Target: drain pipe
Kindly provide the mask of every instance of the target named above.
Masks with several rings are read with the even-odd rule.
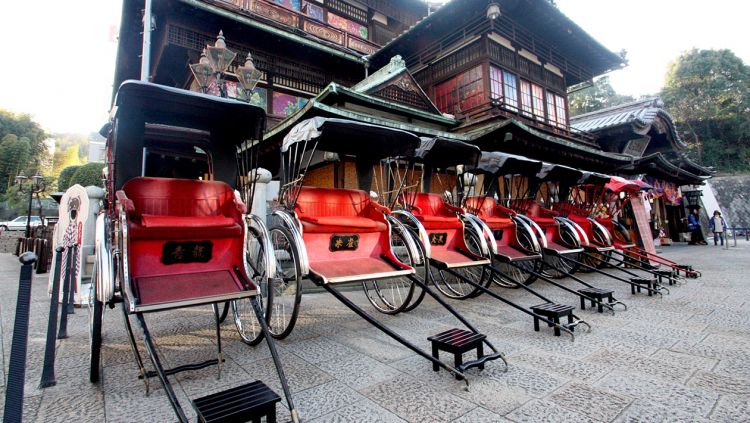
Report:
[[[143,37],[141,61],[141,81],[150,81],[150,57],[151,43],[152,21],[152,0],[145,0],[143,19]]]
[[[370,55],[363,55],[362,58],[364,62],[365,76],[365,78],[369,77],[369,72],[370,64],[369,59]]]

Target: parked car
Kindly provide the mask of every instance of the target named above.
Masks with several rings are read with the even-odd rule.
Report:
[[[27,216],[21,216],[9,221],[0,222],[0,231],[19,230],[25,230],[27,225]],[[35,228],[43,224],[42,219],[38,216],[31,216],[30,224],[31,228]]]

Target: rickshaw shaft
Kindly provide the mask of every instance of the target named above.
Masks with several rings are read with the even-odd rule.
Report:
[[[437,365],[465,382],[468,388],[469,383],[464,374],[455,368],[449,366],[433,357],[393,331],[371,316],[347,298],[336,289],[329,284],[322,284],[320,285],[351,310],[390,337],[424,358]]]
[[[563,326],[543,316],[539,315],[520,306],[511,301],[504,298],[493,292],[489,289],[472,281],[465,277],[453,271],[449,268],[444,269],[451,274],[476,288],[492,297],[505,303],[535,318],[543,321],[553,327],[561,327],[574,337],[573,333]]]
[[[632,286],[641,286],[635,283],[611,274],[603,271],[597,268],[576,260],[569,257],[565,257],[561,255],[560,257],[564,259],[584,267],[588,269],[614,279],[628,284]],[[642,288],[655,294],[662,295],[660,291],[650,288],[646,287],[642,287]],[[560,272],[567,275],[565,276],[573,276],[562,271]]]
[[[511,262],[509,264],[515,267],[530,273],[536,277],[542,280],[568,292],[590,301],[593,303],[607,308],[614,313],[614,309],[611,305],[594,298],[573,290],[563,285],[556,282],[540,273],[526,269],[522,269],[518,266]],[[577,278],[572,278],[576,281],[590,288],[594,288],[594,287],[582,281]],[[545,265],[549,266],[549,264],[542,262],[543,267]]]

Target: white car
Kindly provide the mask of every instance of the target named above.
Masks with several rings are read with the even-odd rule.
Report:
[[[0,231],[19,230],[25,230],[27,225],[27,216],[20,216],[10,221],[0,222]],[[42,219],[38,216],[31,216],[30,226],[33,228],[42,225]]]

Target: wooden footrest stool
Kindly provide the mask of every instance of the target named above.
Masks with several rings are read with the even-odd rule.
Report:
[[[603,306],[602,302],[606,299],[610,303],[614,302],[613,296],[614,290],[608,290],[592,287],[587,288],[578,290],[579,293],[586,296],[590,298],[591,304],[592,307],[597,306],[597,310],[599,313],[603,313]],[[582,296],[580,306],[581,310],[585,310],[585,302],[587,298]],[[595,300],[599,300],[598,304]]]
[[[431,342],[432,348],[432,356],[439,361],[439,351],[443,351],[454,354],[454,363],[456,368],[461,371],[465,370],[468,366],[463,366],[463,353],[476,349],[477,351],[477,362],[476,367],[484,370],[483,351],[483,343],[486,338],[486,335],[462,329],[454,328],[426,338]],[[439,369],[438,363],[433,363],[433,370],[437,372]],[[456,378],[461,379],[457,374]]]
[[[193,400],[192,404],[197,413],[199,423],[224,423],[245,422],[260,423],[263,418],[266,423],[276,423],[276,403],[280,402],[280,397],[272,390],[259,380],[251,383],[232,388],[221,392]]]
[[[673,285],[676,283],[675,280],[677,276],[676,272],[673,270],[656,270],[652,273],[657,276],[659,284],[663,284],[665,278],[669,285]]]
[[[685,277],[694,279],[699,277],[699,272],[695,271],[692,266],[693,265],[681,264],[677,264],[673,266],[678,270],[678,274],[680,270],[684,272],[685,272]]]
[[[648,295],[652,296],[656,288],[656,284],[657,280],[654,278],[630,278],[631,283],[631,293],[634,294],[637,292],[640,293],[642,287],[646,287]]]
[[[568,324],[573,324],[573,317],[572,313],[575,307],[569,305],[553,303],[545,303],[536,306],[532,306],[531,309],[534,313],[545,317],[551,320],[555,323],[559,325],[561,317],[567,317]],[[538,331],[540,330],[538,317],[534,317],[534,330]],[[560,326],[554,326],[554,336],[561,336]],[[548,324],[549,326],[553,326],[552,324]]]

